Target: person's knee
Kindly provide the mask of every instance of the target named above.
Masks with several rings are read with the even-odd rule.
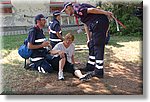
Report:
[[[38,66],[38,70],[42,72],[43,73],[49,73],[53,72],[53,68],[51,64],[44,62],[46,63],[43,62],[40,66],[39,68]]]
[[[60,56],[59,61],[67,62],[66,61],[66,57],[62,57],[62,59]]]
[[[50,73],[54,72],[53,71],[53,69],[51,65],[49,65],[49,66],[44,68],[45,70],[45,72]]]

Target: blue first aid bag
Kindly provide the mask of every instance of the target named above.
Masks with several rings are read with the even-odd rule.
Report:
[[[32,52],[30,49],[29,50],[27,46],[23,44],[23,46],[22,44],[18,50],[19,55],[23,58],[26,59],[27,59],[31,56]]]
[[[18,53],[22,58],[27,59],[31,56],[32,52],[32,50],[30,49],[28,49],[27,44],[27,38],[24,42],[24,44],[20,46],[19,50],[18,48]]]

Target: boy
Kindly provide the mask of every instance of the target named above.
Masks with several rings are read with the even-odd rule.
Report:
[[[82,75],[81,71],[76,68],[75,69],[74,63],[75,65],[74,55],[75,49],[75,45],[73,44],[74,38],[75,37],[71,34],[70,33],[66,34],[66,35],[63,42],[61,42],[55,45],[56,46],[52,49],[54,50],[58,50],[63,51],[66,55],[66,60],[65,65],[63,69],[59,69],[58,75],[59,79],[64,79],[63,72],[64,71],[70,72],[71,73],[76,76],[82,81],[86,81],[88,77],[87,75]],[[58,63],[57,58],[56,56],[55,60],[52,60],[56,62],[52,64],[53,67],[58,67],[58,64],[56,63],[57,61]]]

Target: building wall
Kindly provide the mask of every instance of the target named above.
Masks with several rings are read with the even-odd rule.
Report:
[[[79,3],[83,2],[83,3],[87,2],[93,5],[98,1],[96,0],[94,0],[94,2],[91,0],[6,0],[7,1],[11,1],[11,5],[13,6],[12,9],[12,13],[5,13],[0,16],[2,21],[2,23],[0,23],[0,26],[4,27],[15,26],[30,26],[34,25],[34,16],[40,13],[44,14],[46,16],[50,16],[50,15],[52,16],[52,14],[50,14],[50,6],[51,6],[50,2],[56,2],[61,3],[62,7],[63,6],[63,2],[75,2]],[[62,15],[61,22],[61,24],[75,24],[75,21],[73,17],[67,17],[66,15]],[[49,21],[49,20],[53,19],[51,18],[53,17],[48,17],[50,18],[47,21],[47,26]],[[2,0],[4,1],[6,1],[4,0]],[[54,5],[53,6],[54,8]]]
[[[95,6],[97,2],[102,1],[100,0],[76,0],[76,2],[81,3],[88,3],[94,6]]]
[[[2,27],[11,26],[32,26],[34,23],[34,16],[40,13],[45,14],[43,15],[48,16],[50,14],[49,10],[49,6],[50,0],[37,0],[35,3],[35,0],[11,0],[11,3],[13,7],[12,8],[12,13],[5,14],[5,13],[1,15],[2,23],[1,22],[2,26]],[[29,17],[26,17],[27,15]],[[24,16],[25,14],[26,16]]]

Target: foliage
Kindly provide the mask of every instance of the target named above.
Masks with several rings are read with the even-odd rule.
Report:
[[[143,28],[142,20],[140,20],[135,14],[137,6],[141,3],[135,2],[114,2],[112,3],[108,2],[103,4],[102,3],[102,7],[104,10],[108,10],[114,13],[114,16],[122,22],[126,27],[126,29],[125,29],[120,26],[119,25],[120,29],[120,32],[117,32],[117,30],[116,25],[114,20],[111,20],[110,25],[110,33],[113,35],[121,35],[136,36],[142,36]]]

